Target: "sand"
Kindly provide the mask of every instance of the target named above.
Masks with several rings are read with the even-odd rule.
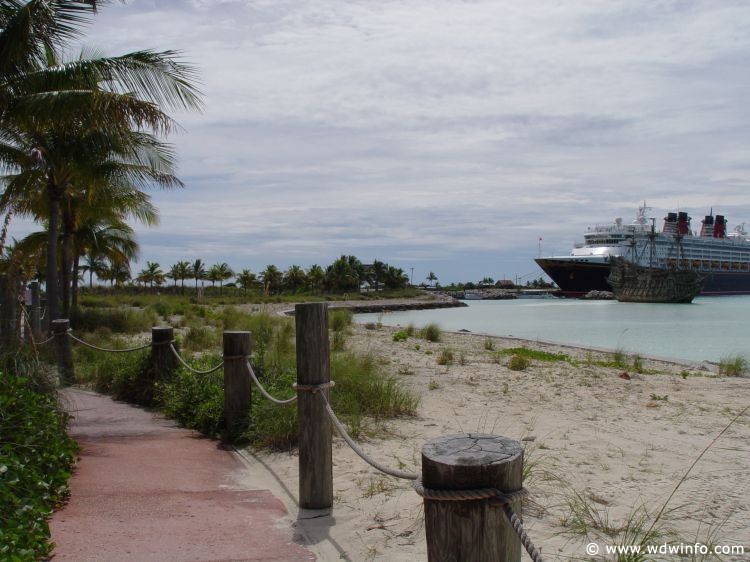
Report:
[[[361,445],[373,456],[389,466],[419,472],[421,447],[430,437],[463,432],[484,432],[515,438],[523,443],[530,474],[525,484],[532,496],[523,509],[528,532],[549,560],[588,559],[583,547],[589,542],[612,543],[592,521],[606,521],[614,528],[643,506],[653,517],[694,460],[749,402],[750,377],[718,377],[715,372],[673,363],[643,360],[643,374],[633,369],[631,357],[629,369],[593,365],[592,360],[611,361],[611,354],[529,342],[526,347],[570,355],[576,363],[535,361],[524,371],[510,371],[507,355],[498,359],[498,350],[519,346],[518,340],[461,333],[444,333],[440,343],[432,343],[415,336],[397,343],[391,337],[398,328],[354,326],[346,347],[375,355],[389,372],[421,398],[417,417],[389,421]],[[408,482],[380,474],[360,460],[338,436],[334,440],[334,507],[330,518],[317,513],[300,513],[296,506],[298,460],[295,453],[245,452],[258,471],[265,471],[267,483],[287,505],[302,537],[322,559],[413,561],[427,559],[421,501]],[[740,544],[750,553],[750,413],[746,413],[721,436],[691,473],[670,502],[659,528],[676,532],[667,542]],[[590,536],[572,534],[571,502],[591,507],[595,517],[581,519],[589,525]],[[454,352],[453,365],[437,365],[437,358],[445,348]],[[747,560],[747,556],[724,556],[725,560]],[[484,348],[489,338],[495,351]]]

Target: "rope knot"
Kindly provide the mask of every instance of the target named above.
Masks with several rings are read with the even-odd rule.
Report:
[[[310,392],[313,394],[317,393],[328,388],[331,388],[335,386],[335,381],[331,381],[327,382],[314,385],[307,385],[295,383],[291,386],[298,392]]]

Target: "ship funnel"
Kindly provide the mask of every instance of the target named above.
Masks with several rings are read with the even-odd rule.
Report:
[[[677,213],[669,212],[667,216],[666,216],[664,220],[663,233],[669,233],[673,234],[677,232]]]
[[[690,218],[686,212],[678,212],[677,231],[679,235],[688,235],[690,232]]]
[[[722,215],[716,215],[716,219],[713,232],[713,238],[725,238],[726,234],[726,218]]]
[[[702,222],[702,226],[700,236],[703,237],[713,237],[714,227],[714,219],[713,215],[706,215]]]

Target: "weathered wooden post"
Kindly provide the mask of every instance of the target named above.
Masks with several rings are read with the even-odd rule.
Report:
[[[52,331],[54,336],[54,342],[56,353],[59,379],[61,385],[71,385],[74,381],[74,369],[72,355],[72,343],[68,333],[70,327],[70,323],[68,319],[56,319],[51,322]]]
[[[31,296],[30,325],[32,335],[34,339],[41,337],[41,308],[40,289],[38,281],[32,281],[29,285]]]
[[[301,508],[310,509],[325,509],[333,506],[332,459],[332,438],[331,425],[321,398],[311,391],[299,391],[297,399],[299,432],[299,503]],[[326,303],[308,303],[295,305],[297,380],[297,384],[303,386],[319,385],[330,382],[330,371],[328,325],[328,308]],[[328,388],[321,391],[328,397]]]
[[[250,331],[225,331],[223,335],[224,409],[228,438],[233,439],[243,428],[243,424],[247,419],[251,401],[251,379],[246,367],[246,363],[251,352],[251,346]]]
[[[519,562],[521,557],[521,544],[505,515],[502,506],[495,503],[491,499],[448,501],[433,500],[426,497],[424,503],[428,561]],[[447,490],[475,490],[485,488],[496,488],[504,493],[516,492],[522,489],[523,449],[517,441],[498,436],[471,433],[445,436],[427,441],[422,450],[422,483],[426,489]],[[520,519],[521,500],[512,501],[511,506]]]
[[[160,379],[166,373],[175,368],[176,364],[176,360],[170,346],[174,339],[172,327],[152,327],[151,353],[152,359],[154,382]]]

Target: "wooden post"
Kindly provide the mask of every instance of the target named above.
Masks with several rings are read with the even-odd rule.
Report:
[[[152,327],[152,337],[151,348],[154,382],[162,378],[165,373],[175,368],[176,364],[176,359],[169,345],[174,339],[172,327]]]
[[[332,440],[331,425],[321,398],[312,392],[303,391],[298,393],[299,455],[299,504],[302,509],[325,509],[333,506],[332,459]],[[330,371],[328,325],[328,308],[326,303],[308,303],[295,305],[297,380],[298,385],[314,385],[330,382]],[[326,395],[330,392],[325,388]]]
[[[522,489],[523,449],[517,441],[498,436],[471,433],[445,436],[427,441],[422,450],[422,479],[425,489],[464,490],[484,488],[496,488],[503,492],[513,492]],[[492,562],[496,561],[519,562],[521,558],[521,544],[506,517],[501,506],[486,500],[460,501],[441,501],[425,499],[424,504],[428,561],[455,561]],[[512,507],[520,519],[521,501],[513,501]]]
[[[250,331],[228,331],[223,333],[224,409],[227,431],[227,435],[230,440],[237,436],[242,430],[250,409],[251,399],[251,380],[246,366],[246,362],[251,352],[251,346]]]
[[[54,336],[54,343],[56,351],[59,381],[61,385],[68,386],[74,382],[74,369],[72,357],[72,343],[70,338],[67,333],[70,327],[70,323],[68,319],[57,319],[50,322]]]
[[[29,285],[31,296],[30,325],[33,338],[38,339],[41,335],[41,318],[40,295],[39,281],[32,281]]]

